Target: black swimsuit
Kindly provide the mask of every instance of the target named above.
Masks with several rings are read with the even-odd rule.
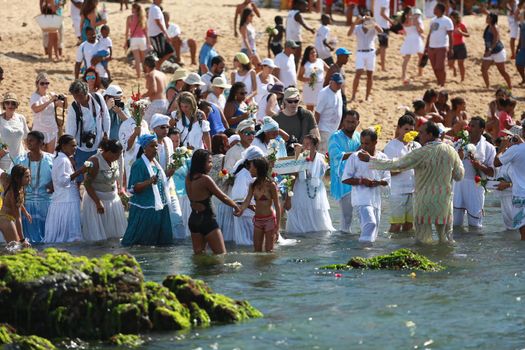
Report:
[[[202,204],[205,208],[204,210],[200,211],[193,209],[189,218],[188,223],[189,228],[192,233],[199,233],[205,236],[219,227],[216,221],[216,218],[212,208],[211,201],[211,197],[207,197],[209,198],[203,200],[197,201],[192,201],[192,203],[197,203]]]

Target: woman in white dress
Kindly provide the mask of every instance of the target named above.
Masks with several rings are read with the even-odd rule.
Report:
[[[239,30],[241,34],[241,52],[247,55],[252,63],[257,67],[260,63],[260,59],[257,53],[256,46],[256,31],[253,25],[253,19],[255,16],[255,14],[251,7],[246,7],[242,12],[239,26]]]
[[[86,191],[84,192],[81,209],[81,218],[83,238],[87,241],[98,241],[113,238],[121,238],[125,233],[127,226],[127,222],[124,211],[124,208],[117,191],[117,180],[119,177],[119,161],[122,154],[123,148],[119,141],[115,140],[103,140],[100,145],[102,151],[89,158],[90,165],[84,183]]]
[[[249,58],[245,53],[240,52],[235,55],[233,62],[234,70],[231,74],[231,84],[233,85],[237,82],[241,82],[245,84],[247,94],[246,97],[247,100],[251,99],[254,95],[256,91],[256,73],[251,64]]]
[[[327,64],[322,59],[318,58],[317,51],[314,46],[307,46],[304,52],[297,75],[298,79],[303,82],[303,100],[308,110],[313,111],[316,104],[318,95],[323,86],[325,75],[329,68]]]
[[[181,92],[177,98],[178,112],[172,112],[172,116],[176,121],[175,127],[180,131],[181,145],[195,150],[200,149],[211,149],[210,125],[206,118],[205,113],[198,109],[194,95],[188,92]]]
[[[75,138],[71,135],[65,134],[60,137],[58,141],[56,158],[53,160],[52,177],[54,191],[51,199],[51,203],[45,225],[45,230],[44,243],[58,243],[79,241],[83,240],[81,228],[80,201],[80,195],[76,180],[77,177],[88,171],[89,168],[84,165],[75,171],[73,164],[73,157],[75,153],[77,145]]]
[[[23,142],[29,132],[26,119],[23,115],[16,113],[19,103],[17,96],[13,93],[9,92],[4,95],[2,103],[2,108],[4,112],[0,115],[0,169],[7,171],[13,166],[13,160],[15,159],[21,154],[25,152],[25,148]]]
[[[421,17],[421,12],[418,8],[406,7],[403,11],[401,18],[401,22],[406,33],[404,41],[400,49],[400,52],[403,57],[402,70],[401,78],[404,85],[409,84],[409,80],[406,77],[407,68],[411,55],[418,55],[418,63],[424,52],[424,45],[423,36],[424,30],[423,25],[423,21]],[[422,76],[422,68],[418,66],[418,76]]]
[[[277,83],[282,83],[271,73],[276,66],[273,61],[273,60],[269,58],[265,58],[261,63],[262,67],[262,71],[257,74],[256,79],[256,84],[257,86],[256,90],[255,101],[258,105],[258,109],[256,115],[257,122],[261,123],[264,116],[269,115],[266,112],[266,107],[268,102],[269,88]]]
[[[137,126],[135,118],[129,118],[120,124],[119,133],[119,140],[124,149],[124,153],[123,157],[124,161],[124,176],[126,180],[126,184],[121,186],[127,190],[127,179],[129,179],[131,168],[137,157],[140,147],[137,141],[140,136],[150,133],[147,122],[143,119],[141,121],[141,125]]]
[[[37,90],[31,95],[30,102],[30,106],[33,113],[33,123],[32,130],[41,132],[45,135],[43,151],[53,154],[55,147],[58,134],[58,128],[55,116],[55,107],[64,107],[64,99],[60,99],[57,94],[48,92],[49,86],[50,84],[48,75],[42,71],[36,78],[36,86]]]
[[[319,139],[311,134],[304,137],[303,145],[306,152],[308,152],[307,163],[307,169],[299,173],[293,189],[294,194],[291,198],[291,208],[287,214],[286,232],[291,233],[298,233],[335,231],[329,213],[330,206],[328,200],[323,180],[324,175],[329,167],[325,160],[325,156],[316,151],[319,143]]]

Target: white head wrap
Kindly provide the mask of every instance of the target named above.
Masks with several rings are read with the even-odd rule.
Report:
[[[245,119],[239,123],[236,129],[237,134],[238,133],[248,128],[253,127],[254,129],[255,125],[255,124],[253,120],[251,119]]]
[[[157,113],[152,116],[150,124],[150,129],[152,130],[157,127],[160,126],[165,125],[169,125],[170,117],[166,115],[158,113]]]

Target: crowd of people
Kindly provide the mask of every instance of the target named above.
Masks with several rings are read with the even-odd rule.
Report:
[[[154,0],[146,11],[139,2],[131,5],[132,14],[126,19],[126,46],[133,54],[137,76],[145,79],[145,93],[124,92],[111,75],[112,45],[107,17],[98,12],[98,0],[72,1],[72,12],[81,12],[73,22],[79,43],[69,96],[53,93],[50,78],[44,71],[35,77],[35,91],[30,98],[32,128],[17,110],[21,100],[12,92],[3,93],[0,122],[0,161],[3,204],[0,213],[0,229],[7,244],[21,245],[120,239],[122,245],[166,245],[191,237],[195,254],[205,253],[207,246],[217,255],[226,252],[225,241],[254,247],[255,251],[272,251],[276,242],[287,242],[280,233],[334,232],[325,182],[330,180],[330,194],[341,210],[341,231],[350,233],[354,211],[360,223],[360,242],[374,243],[381,219],[382,189],[390,188],[390,232],[415,231],[417,242],[431,243],[433,224],[441,242],[453,242],[452,225],[462,226],[466,215],[468,227],[482,228],[485,191],[489,188],[501,194],[501,210],[506,229],[517,229],[525,241],[525,153],[521,120],[514,115],[516,103],[507,89],[499,88],[485,118],[469,115],[466,101],[459,95],[449,99],[449,91],[429,89],[400,116],[391,140],[381,153],[377,145],[382,128],[361,124],[360,113],[347,107],[345,66],[353,52],[344,47],[336,47],[337,40],[330,33],[330,16],[323,14],[314,45],[303,47],[301,28],[316,32],[302,17],[308,3],[294,0],[285,25],[278,15],[268,41],[268,57],[262,59],[256,46],[254,18],[261,15],[253,2],[247,0],[235,8],[235,32],[242,40],[240,51],[233,57],[234,69],[227,78],[224,58],[214,49],[220,33],[210,28],[197,58],[194,39],[182,40],[180,27],[169,23],[169,14],[161,10],[161,0]],[[406,35],[402,49],[402,80],[408,85],[407,67],[412,54],[430,61],[439,86],[446,85],[446,57],[449,67],[465,78],[466,38],[470,34],[457,13],[438,2],[425,45],[421,13],[416,7],[406,7],[397,21],[390,17],[388,2],[376,1],[372,17],[365,8],[352,22],[347,35],[356,35],[355,72],[350,101],[355,101],[360,78],[366,70],[366,100],[371,96],[377,53],[384,71],[389,29],[400,24]],[[482,73],[488,88],[488,68],[494,62],[510,89],[511,81],[504,68],[505,50],[499,38],[496,15],[489,12],[484,37],[487,49],[482,64]],[[162,70],[163,61],[172,60],[181,63],[181,53],[189,52],[198,72],[179,67],[170,79]],[[300,171],[285,174],[273,172],[283,159],[292,157],[302,160]],[[521,36],[517,46],[516,61],[522,57]],[[60,38],[48,38],[49,45],[61,46]],[[519,23],[520,8],[512,10]]]

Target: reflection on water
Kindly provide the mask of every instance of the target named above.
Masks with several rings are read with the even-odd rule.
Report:
[[[525,242],[520,242],[517,232],[503,231],[497,196],[490,194],[487,200],[485,226],[482,232],[455,231],[455,246],[415,246],[410,236],[405,234],[392,237],[388,234],[388,204],[385,200],[379,240],[370,249],[359,246],[357,234],[321,234],[301,235],[296,245],[277,248],[274,254],[254,254],[249,247],[226,246],[231,253],[221,257],[192,255],[191,243],[187,241],[173,247],[156,248],[146,247],[121,248],[116,241],[88,244],[68,244],[61,246],[75,253],[96,256],[109,252],[128,252],[137,258],[148,280],[161,281],[168,274],[182,273],[204,279],[218,292],[248,300],[266,314],[264,318],[239,324],[192,330],[186,333],[150,334],[151,341],[145,345],[144,349],[267,349],[272,348],[293,349],[308,348],[329,349],[406,349],[410,348],[461,349],[520,349],[525,345]],[[372,256],[392,251],[402,247],[409,247],[448,267],[445,271],[437,273],[417,272],[415,279],[403,271],[344,271],[336,279],[333,272],[316,270],[321,265],[347,262],[351,256]],[[339,214],[336,205],[332,202],[334,226],[339,227]],[[354,232],[360,232],[355,221]]]

